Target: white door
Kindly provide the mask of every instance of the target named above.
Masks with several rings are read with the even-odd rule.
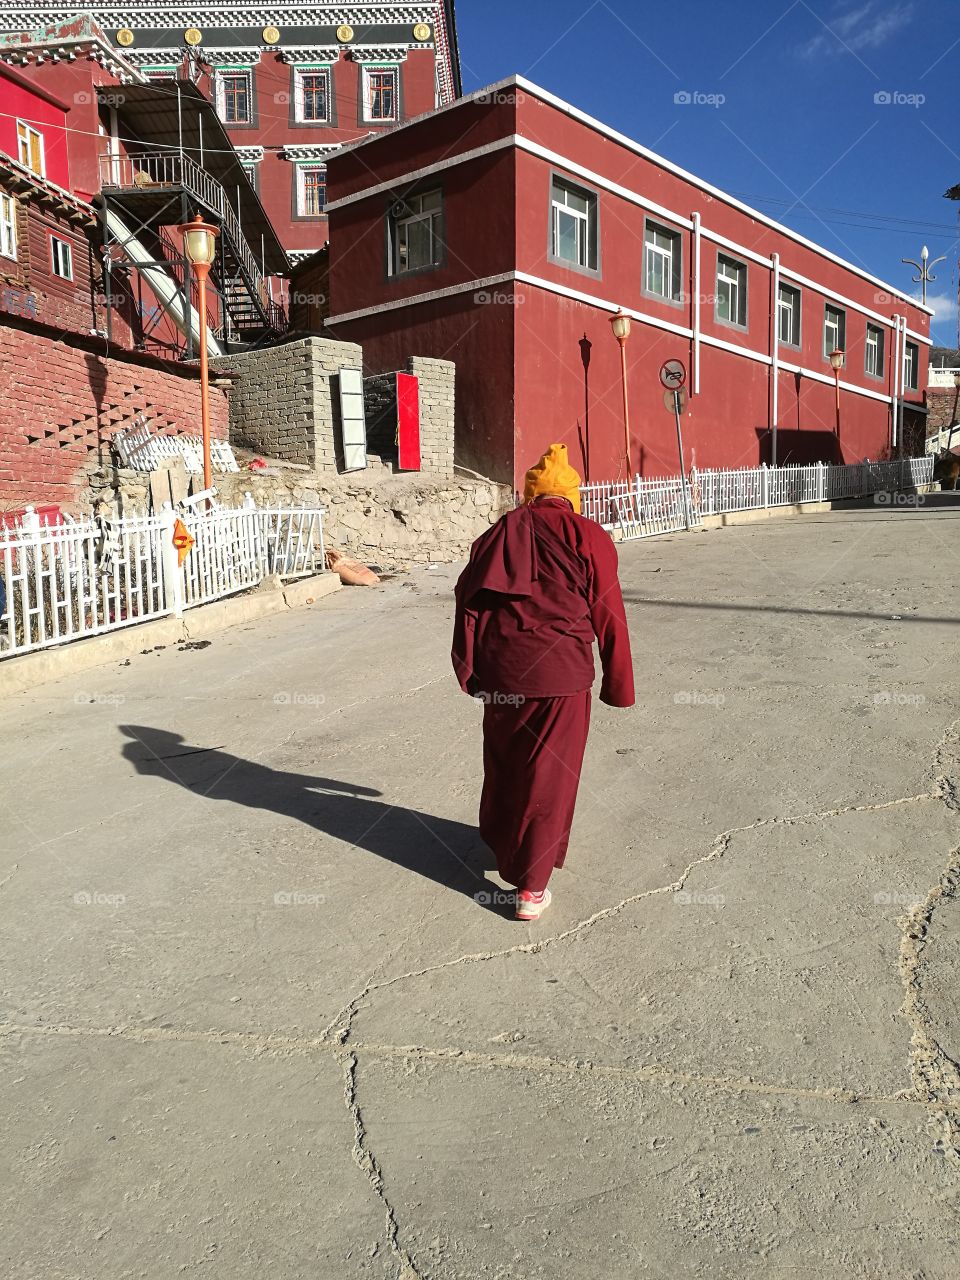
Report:
[[[344,463],[344,470],[349,471],[365,469],[367,465],[367,452],[362,373],[360,369],[345,368],[340,370],[339,384]]]

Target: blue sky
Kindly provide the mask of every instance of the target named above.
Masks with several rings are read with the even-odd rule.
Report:
[[[937,344],[957,345],[956,303],[960,205],[943,199],[946,188],[960,182],[960,95],[957,91],[960,35],[956,0],[677,0],[666,6],[611,0],[457,0],[465,92],[518,72],[646,145],[893,284],[913,290],[902,256],[917,259],[925,241],[933,258],[945,253],[927,300],[937,310],[932,333]],[[677,93],[696,100],[677,103]]]

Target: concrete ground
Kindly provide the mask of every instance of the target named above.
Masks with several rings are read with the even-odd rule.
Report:
[[[620,552],[640,701],[630,712],[597,705],[568,867],[554,878],[555,905],[533,928],[509,920],[474,825],[480,781],[480,707],[458,693],[449,668],[452,569],[427,569],[217,636],[205,648],[168,647],[0,702],[3,820],[0,904],[2,1174],[0,1272],[11,1280],[163,1280],[193,1273],[233,1280],[584,1280],[658,1277],[943,1280],[960,1275],[960,911],[957,560],[960,508],[948,496],[624,545]]]

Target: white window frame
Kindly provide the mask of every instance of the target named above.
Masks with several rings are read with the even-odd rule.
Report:
[[[717,275],[715,309],[715,318],[720,323],[744,330],[747,328],[747,300],[748,272],[746,264],[723,253],[717,253]],[[729,316],[722,316],[721,309],[725,286],[728,291],[729,307]]]
[[[651,219],[646,219],[644,230],[643,291],[648,296],[675,304],[682,303],[682,283],[677,289],[677,283],[681,281],[682,261],[682,242],[680,234],[677,230]],[[654,263],[659,263],[666,292],[655,287],[654,278]],[[669,241],[669,247],[657,242],[658,236]]]
[[[294,66],[294,118],[297,123],[308,124],[329,124],[331,120],[331,103],[332,83],[331,68],[329,64],[309,64]],[[305,115],[305,94],[303,80],[304,75],[315,75],[322,76],[326,83],[326,112],[322,118],[307,119]]]
[[[50,239],[51,257],[51,263],[53,274],[62,279],[69,281],[74,280],[73,267],[72,243],[58,236],[51,235]]]
[[[363,115],[364,123],[385,124],[399,122],[400,67],[396,65],[380,64],[362,66]],[[389,73],[393,76],[393,99],[394,111],[391,116],[373,116],[372,111],[372,96],[371,75]]]
[[[597,272],[599,257],[599,201],[597,193],[570,181],[556,174],[551,181],[551,221],[550,258],[560,264],[584,271]],[[567,258],[559,252],[561,240],[560,229],[560,216],[568,216],[576,222],[576,259]],[[566,198],[572,195],[582,200],[588,205],[585,212],[571,206]]]
[[[864,370],[867,375],[881,380],[884,376],[885,352],[884,331],[881,327],[868,322],[866,326],[866,331],[864,357]],[[873,353],[873,366],[871,369],[871,353]]]
[[[829,360],[830,352],[836,349],[840,349],[846,352],[845,344],[846,340],[845,328],[846,324],[846,313],[844,309],[826,302],[824,308],[823,351],[824,359]],[[831,329],[836,333],[836,339],[832,343],[828,343],[827,334]],[[831,319],[831,312],[836,317],[835,321]]]
[[[41,177],[46,177],[45,142],[43,132],[35,128],[27,122],[18,118],[16,122],[18,142],[18,161],[31,172]],[[39,169],[34,169],[30,159],[32,151],[31,140],[37,138],[39,144],[38,148],[40,165]],[[24,148],[26,149],[26,159],[23,158]]]
[[[17,202],[15,198],[5,193],[0,192],[0,256],[17,261]]]
[[[400,216],[390,215],[389,241],[390,249],[390,275],[394,277],[414,274],[435,269],[442,264],[443,238],[443,221],[444,207],[442,191],[437,187],[408,198],[401,203],[409,207],[409,213]],[[428,224],[430,250],[428,262],[411,265],[408,259],[406,264],[401,265],[401,239],[405,238],[408,228],[419,223]],[[439,196],[439,205],[435,208],[424,209],[423,204],[426,199],[433,196]]]
[[[919,390],[919,382],[920,349],[918,344],[911,342],[907,342],[904,349],[903,384],[903,390]]]
[[[226,128],[230,128],[252,124],[254,116],[254,106],[253,99],[254,85],[253,69],[249,67],[230,67],[218,67],[215,72],[215,94],[217,114]],[[245,120],[231,121],[226,120],[226,108],[225,79],[229,77],[241,77],[245,77],[247,84],[247,116]]]
[[[306,191],[305,176],[308,171],[322,171],[326,174],[326,164],[320,163],[297,163],[296,168],[297,194],[297,215],[301,217],[320,217],[324,215],[325,207],[316,212],[306,210]]]
[[[777,304],[778,314],[778,343],[797,349],[801,348],[802,296],[800,288],[781,281],[779,287]],[[787,322],[788,338],[783,335],[785,317]]]

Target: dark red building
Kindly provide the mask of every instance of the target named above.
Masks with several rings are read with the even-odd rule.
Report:
[[[461,83],[453,0],[416,0],[411,4],[380,3],[274,9],[246,4],[203,4],[188,8],[170,4],[127,3],[109,7],[91,6],[89,11],[128,63],[158,81],[189,77],[207,94],[238,153],[292,262],[296,263],[322,248],[329,237],[325,212],[327,156],[342,145],[381,132],[460,96]],[[0,32],[39,29],[51,21],[50,10],[26,3],[0,5]]]
[[[622,308],[633,320],[627,347],[633,466],[647,476],[678,471],[675,426],[657,372],[668,357],[686,362],[690,397],[684,423],[687,458],[701,467],[876,459],[898,450],[910,415],[923,410],[931,312],[894,288],[523,79],[512,78],[329,158],[330,327],[337,337],[363,344],[368,374],[399,367],[408,350],[457,361],[457,460],[499,479],[520,482],[525,470],[550,441],[567,442],[572,457],[591,479],[610,479],[625,469],[620,356],[608,320]],[[838,418],[831,350],[843,349]]]

